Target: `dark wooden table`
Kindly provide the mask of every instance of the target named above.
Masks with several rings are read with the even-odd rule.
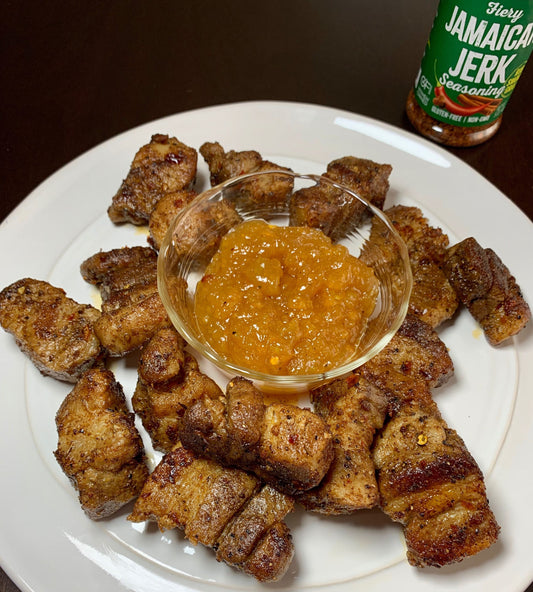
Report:
[[[153,119],[191,109],[237,101],[270,99],[314,103],[352,111],[410,130],[404,111],[405,99],[416,74],[436,9],[438,0],[353,2],[337,0],[273,0],[256,3],[240,0],[227,3],[216,0],[134,2],[123,0],[108,2],[62,2],[46,3],[6,0],[0,6],[1,82],[2,91],[0,168],[1,174],[0,220],[4,219],[40,182],[79,154],[116,134]],[[533,220],[533,119],[530,112],[533,93],[533,65],[529,63],[506,110],[501,130],[493,139],[480,147],[450,150],[493,183]],[[0,571],[0,592],[17,592],[18,588]]]

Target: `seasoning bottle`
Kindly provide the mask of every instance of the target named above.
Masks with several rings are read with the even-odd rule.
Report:
[[[529,0],[505,0],[501,2],[482,0],[441,0],[438,9],[415,83],[408,96],[406,110],[409,120],[421,134],[437,142],[450,146],[474,146],[491,138],[500,127],[503,112],[533,48],[533,3]]]

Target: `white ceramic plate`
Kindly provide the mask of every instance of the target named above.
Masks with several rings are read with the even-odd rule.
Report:
[[[80,278],[79,264],[98,250],[146,243],[146,234],[130,225],[114,227],[105,212],[137,149],[155,133],[169,133],[197,149],[204,141],[219,140],[226,149],[256,149],[268,158],[302,173],[322,173],[330,160],[350,154],[394,165],[387,204],[400,203],[420,206],[431,220],[448,232],[452,243],[473,234],[482,245],[492,247],[511,268],[530,303],[533,299],[533,279],[529,262],[533,225],[506,197],[461,161],[421,138],[364,117],[324,107],[292,103],[256,102],[214,107],[175,115],[137,128],[108,141],[76,159],[44,182],[0,226],[0,288],[26,276],[49,280],[80,302],[93,302],[95,291]],[[533,521],[528,502],[533,496],[531,457],[533,450],[533,331],[531,326],[505,347],[491,349],[466,311],[439,332],[449,347],[457,370],[453,379],[434,393],[445,418],[460,433],[484,472],[492,507],[502,527],[501,539],[490,550],[448,568],[419,570],[407,565],[401,529],[378,511],[363,511],[353,517],[328,519],[297,512],[288,518],[294,537],[296,556],[284,580],[268,589],[333,591],[393,589],[410,592],[490,590],[523,591],[533,578],[530,550]],[[80,511],[76,494],[52,457],[56,444],[54,415],[70,386],[40,375],[17,349],[11,336],[0,331],[1,373],[0,455],[2,526],[0,532],[0,561],[20,588],[37,592],[64,592],[74,590],[191,591],[252,590],[265,588],[214,559],[211,550],[189,544],[177,530],[162,534],[152,525],[133,525],[126,521],[127,510],[106,521],[93,523]],[[132,394],[136,378],[135,367],[123,361],[112,365],[128,396]],[[200,184],[207,184],[207,168],[200,157]],[[158,457],[149,451],[153,465]]]

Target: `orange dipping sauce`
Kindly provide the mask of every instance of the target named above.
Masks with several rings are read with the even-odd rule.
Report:
[[[280,375],[297,375],[321,373],[339,366],[353,357],[376,304],[378,293],[378,281],[372,269],[350,254],[345,246],[333,244],[320,230],[304,227],[277,227],[258,219],[241,223],[225,235],[196,289],[194,306],[198,326],[209,343],[220,355],[238,365],[264,373]]]

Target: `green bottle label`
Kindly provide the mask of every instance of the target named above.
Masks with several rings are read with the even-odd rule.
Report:
[[[510,0],[506,3],[481,0],[441,0],[415,84],[415,96],[422,109],[433,118],[452,125],[468,127],[484,125],[496,120],[502,113],[533,49],[533,3],[528,0]]]

